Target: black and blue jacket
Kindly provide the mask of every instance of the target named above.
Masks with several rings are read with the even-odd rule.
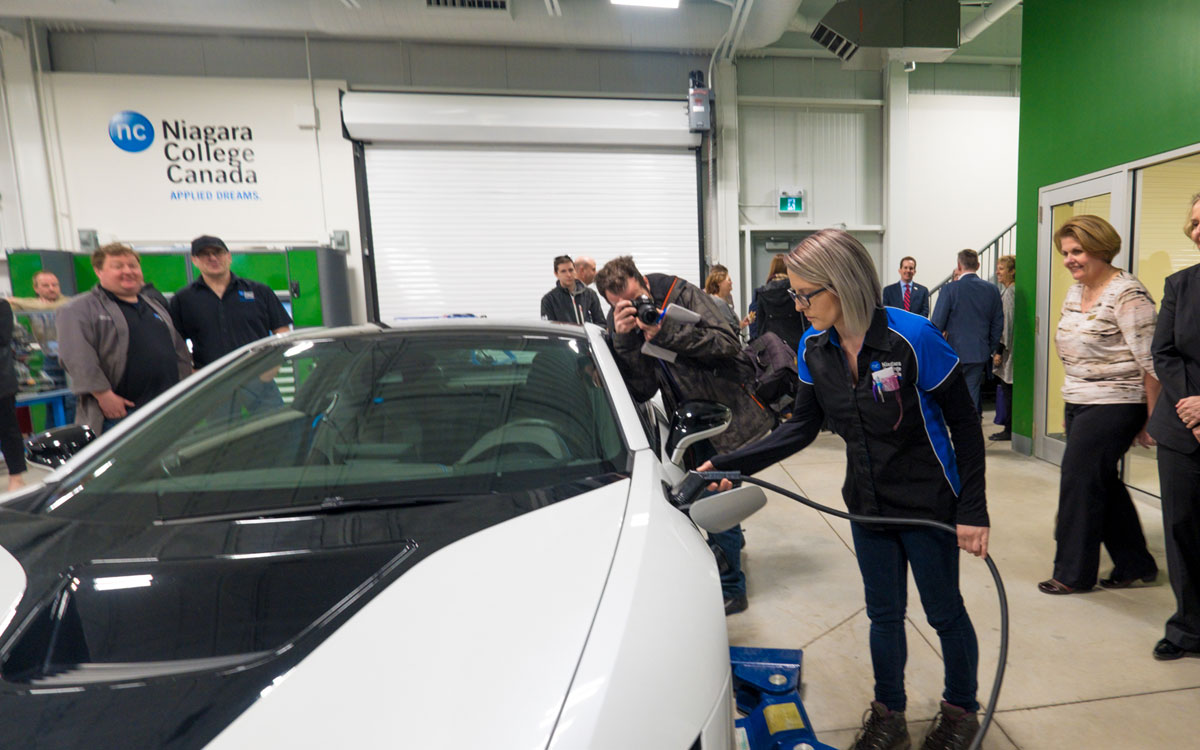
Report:
[[[952,524],[989,526],[985,488],[985,455],[980,419],[959,369],[959,359],[937,329],[924,317],[898,309],[877,307],[857,359],[859,378],[855,385],[835,330],[807,330],[798,349],[799,388],[792,417],[763,440],[712,460],[716,469],[755,473],[811,444],[825,422],[846,441],[847,469],[842,495],[850,512],[864,515],[930,519]]]

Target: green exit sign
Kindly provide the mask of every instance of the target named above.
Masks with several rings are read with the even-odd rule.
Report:
[[[802,213],[804,210],[802,195],[779,195],[779,213]]]

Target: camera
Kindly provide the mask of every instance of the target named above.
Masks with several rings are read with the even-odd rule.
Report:
[[[656,325],[659,321],[659,312],[652,298],[647,295],[642,295],[632,300],[637,319],[647,325]]]

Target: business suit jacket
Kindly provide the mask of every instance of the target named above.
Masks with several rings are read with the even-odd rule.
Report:
[[[930,313],[929,304],[929,289],[913,281],[910,300],[910,311],[928,318]],[[883,305],[903,309],[903,290],[901,282],[897,282],[883,288],[882,301]]]
[[[1200,263],[1170,275],[1166,280],[1164,293],[1152,343],[1152,350],[1156,374],[1163,387],[1148,426],[1148,432],[1160,443],[1176,451],[1189,454],[1200,448],[1200,443],[1178,417],[1175,405],[1181,398],[1200,395]]]
[[[987,362],[998,351],[1003,329],[1003,315],[1001,294],[995,285],[981,279],[974,273],[967,273],[941,289],[938,302],[931,320],[942,331],[962,362],[967,364]]]

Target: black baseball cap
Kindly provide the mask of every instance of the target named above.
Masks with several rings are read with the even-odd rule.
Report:
[[[224,241],[217,237],[207,235],[203,235],[194,239],[191,244],[191,254],[196,255],[206,248],[218,248],[226,252],[230,252]]]

